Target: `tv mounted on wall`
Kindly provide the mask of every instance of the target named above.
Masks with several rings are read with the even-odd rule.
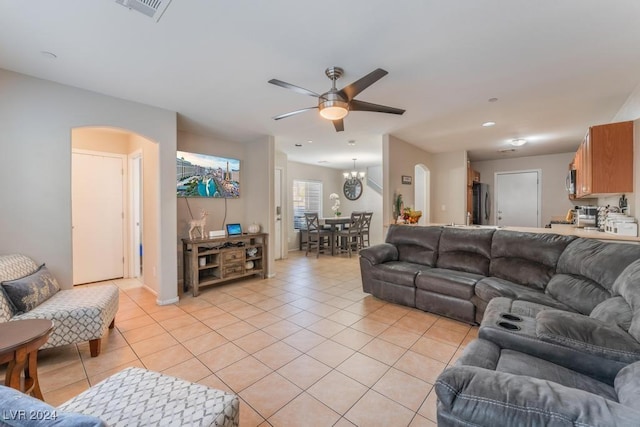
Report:
[[[181,151],[177,151],[177,197],[239,198],[240,160],[236,159],[215,156]]]

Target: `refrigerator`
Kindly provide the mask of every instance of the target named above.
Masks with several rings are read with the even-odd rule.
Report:
[[[480,225],[488,225],[491,211],[491,205],[489,193],[489,186],[488,184],[473,182],[473,206],[472,223]]]

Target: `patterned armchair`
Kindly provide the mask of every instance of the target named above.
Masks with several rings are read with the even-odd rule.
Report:
[[[16,314],[12,305],[4,292],[0,289],[0,322],[12,321],[24,319],[48,319],[54,321],[54,328],[47,342],[42,348],[56,347],[74,343],[89,341],[91,356],[96,357],[100,352],[101,338],[108,328],[113,328],[115,316],[118,309],[119,291],[115,285],[105,285],[62,290],[58,290],[46,300],[32,309],[20,314]],[[15,254],[0,256],[0,282],[5,282],[27,277],[38,271],[39,267],[32,259],[23,255]]]

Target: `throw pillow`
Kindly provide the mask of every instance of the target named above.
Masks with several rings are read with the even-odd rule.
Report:
[[[38,306],[59,291],[60,287],[56,280],[44,264],[35,272],[22,278],[14,280],[2,282],[2,287],[13,307],[15,315],[27,312]]]

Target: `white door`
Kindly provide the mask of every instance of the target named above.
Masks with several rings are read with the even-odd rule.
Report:
[[[276,211],[274,232],[275,240],[274,244],[275,248],[275,255],[274,259],[282,259],[282,169],[275,169],[274,188],[274,194]]]
[[[528,227],[540,227],[540,202],[539,179],[540,171],[520,171],[516,172],[502,172],[496,173],[495,197],[496,201],[496,225],[501,226]]]
[[[122,156],[98,155],[74,152],[72,158],[72,223],[73,245],[73,285],[124,277],[123,229],[124,223],[123,212],[123,180],[124,160]]]

